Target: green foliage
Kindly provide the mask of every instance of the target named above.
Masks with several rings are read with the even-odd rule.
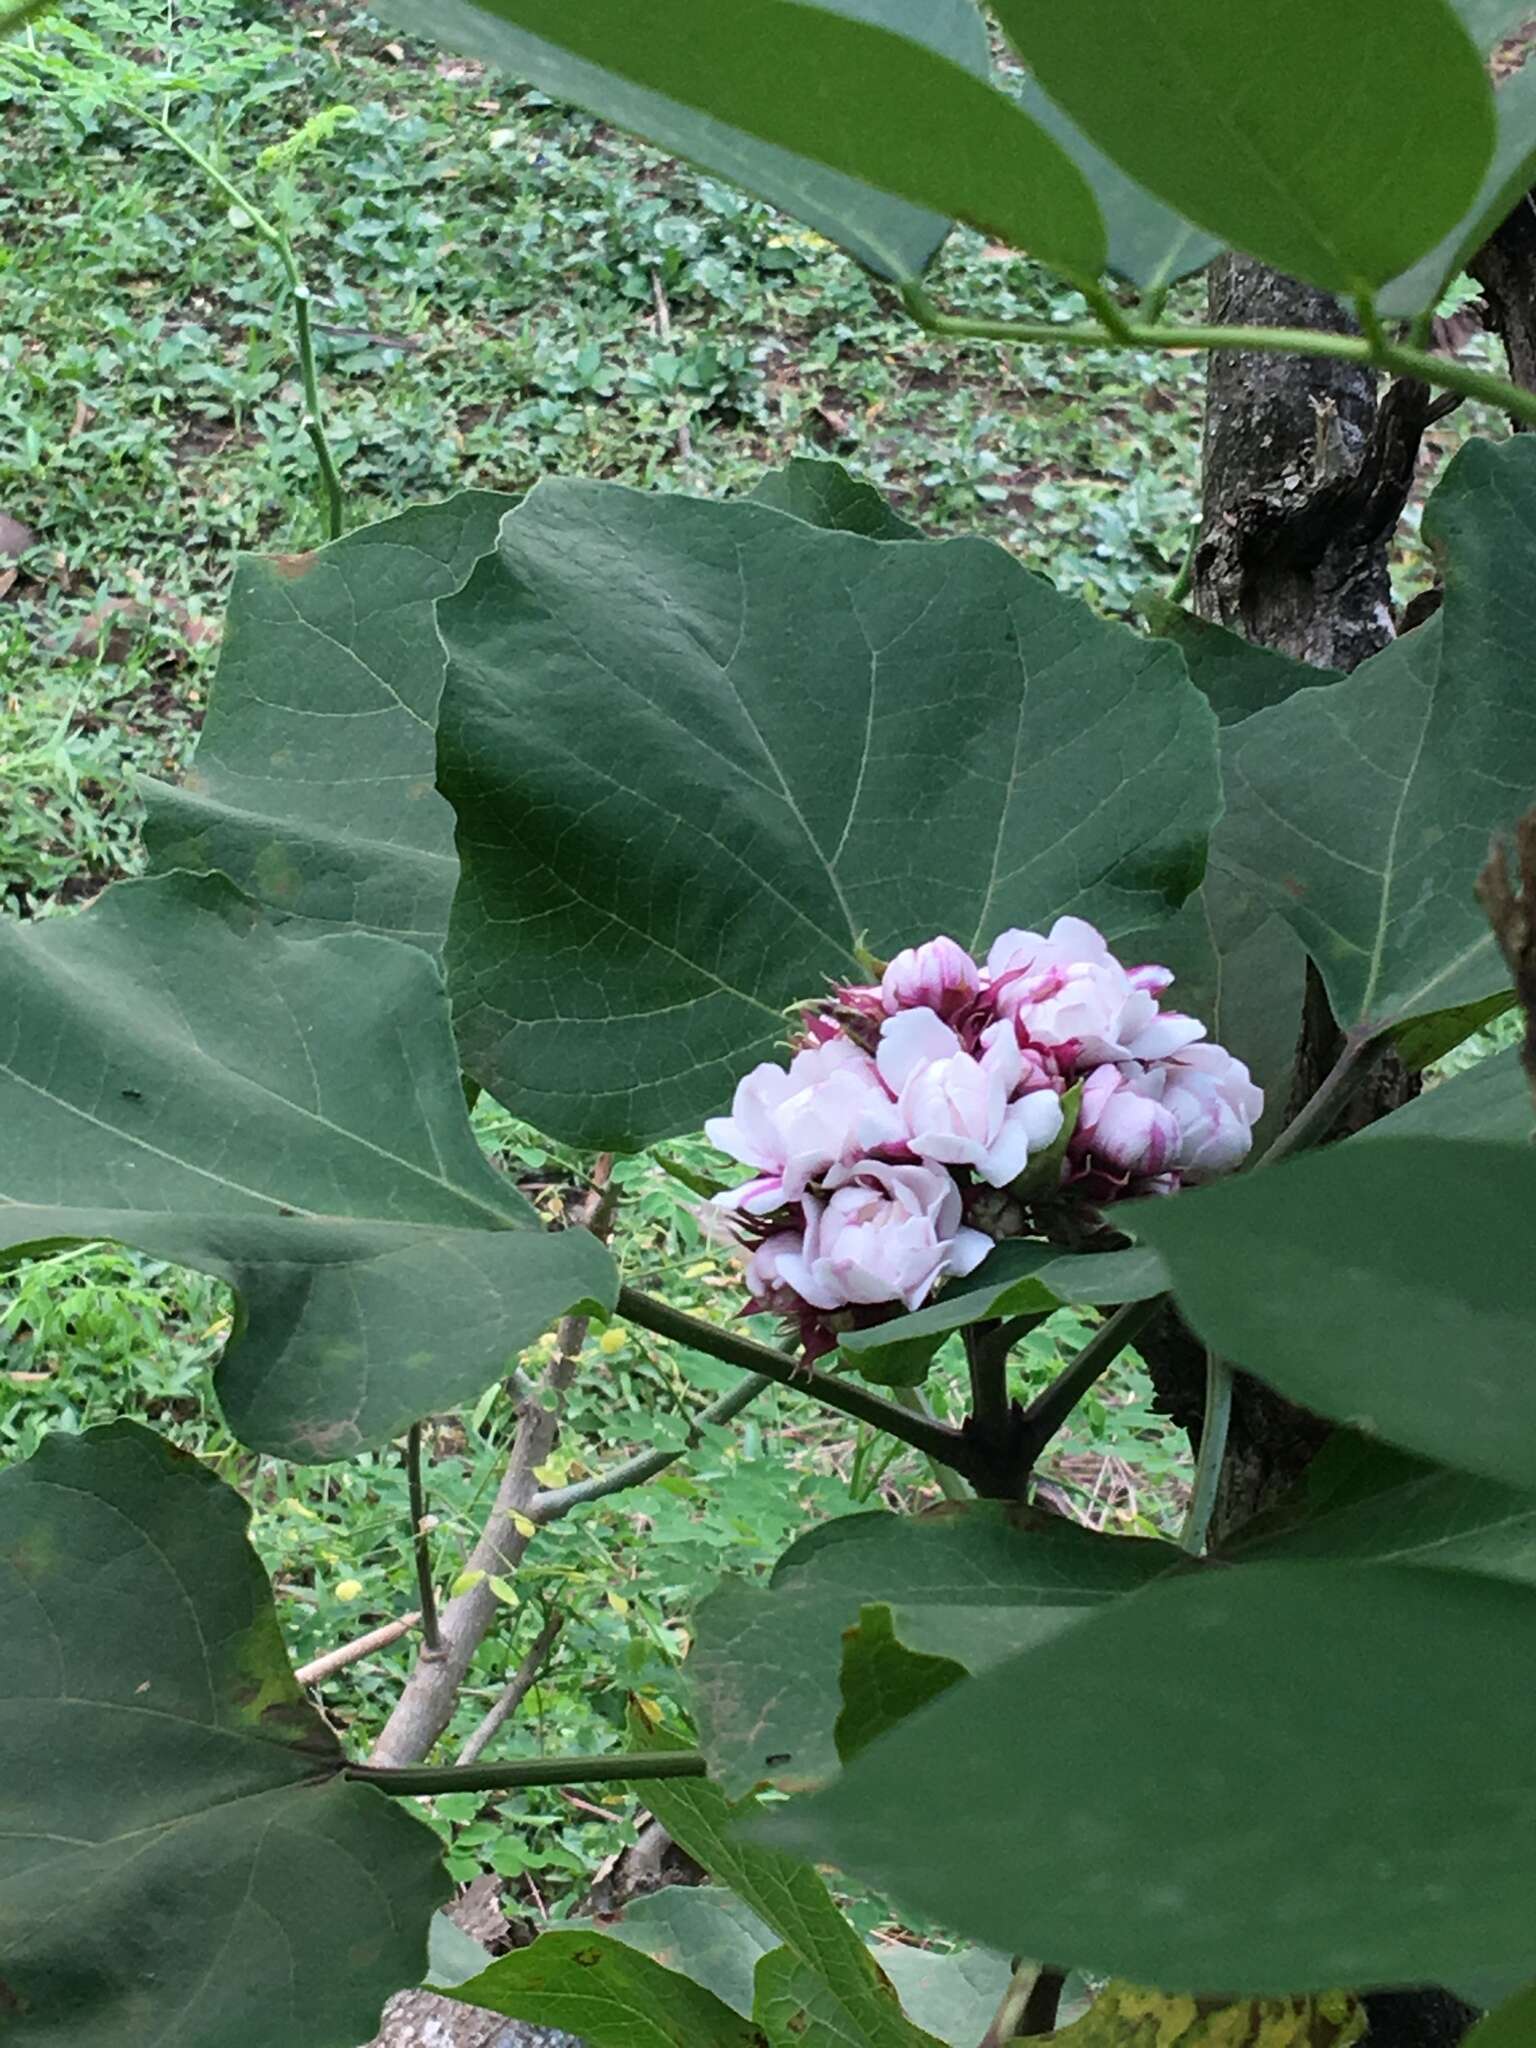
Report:
[[[1329,1563],[1202,1570],[1165,1581],[957,1687],[854,1761],[834,1784],[756,1823],[753,1835],[804,1855],[830,1859],[982,1942],[1006,1944],[1022,1921],[1047,1954],[1089,1954],[1133,1979],[1271,1995],[1360,1984],[1455,1980],[1458,1972],[1527,1961],[1536,1776],[1523,1732],[1536,1668],[1536,1598],[1529,1589],[1462,1574]]]
[[[1527,1218],[1536,1195],[1536,1157],[1528,1147],[1446,1138],[1405,1138],[1396,1144],[1349,1145],[1276,1171],[1140,1211],[1142,1233],[1165,1258],[1180,1305],[1204,1339],[1309,1408],[1446,1464],[1516,1486],[1536,1484],[1536,1399],[1519,1334],[1536,1311],[1536,1270],[1527,1254]]]
[[[735,1077],[783,1037],[785,1007],[856,971],[856,945],[891,953],[916,931],[951,930],[967,941],[1069,910],[1122,934],[1155,923],[1197,884],[1216,803],[1213,722],[1171,650],[1098,620],[985,544],[893,545],[817,529],[751,505],[719,507],[573,484],[545,484],[503,522],[498,550],[437,613],[450,658],[440,728],[440,784],[457,811],[462,870],[447,955],[465,1068],[518,1113],[574,1142],[632,1147],[697,1123],[726,1099]],[[924,832],[902,844],[892,830],[916,814]]]
[[[235,571],[215,689],[192,770],[181,783],[152,785],[145,838],[155,868],[218,869],[272,909],[315,926],[365,929],[440,951],[455,877],[451,816],[433,789],[434,729],[444,664],[433,613],[433,600],[456,589],[494,543],[499,518],[517,500],[490,492],[465,492],[437,506],[402,513],[314,553],[245,560]]]
[[[345,1782],[341,1746],[291,1678],[265,1579],[245,1540],[246,1507],[198,1463],[126,1422],[74,1441],[58,1436],[0,1479],[0,1608],[7,1640],[0,1709],[8,1765],[0,1821],[10,1844],[0,1926],[8,2015],[27,2039],[101,2048],[175,2026],[191,2040],[236,2039],[264,2048],[291,2042],[300,2023],[312,2038],[360,2039],[387,1993],[423,1970],[427,1921],[448,1890],[430,1833],[373,1789]]]
[[[453,1995],[471,2005],[579,2033],[593,2048],[765,2048],[764,2036],[710,1991],[676,1971],[664,1968],[630,1945],[597,1931],[550,1931],[531,1946],[511,1953],[456,1987]]]
[[[439,1400],[478,1395],[555,1314],[586,1302],[611,1307],[617,1285],[607,1254],[586,1234],[544,1235],[530,1207],[488,1169],[469,1132],[440,983],[417,949],[357,934],[304,942],[284,935],[223,880],[173,877],[122,886],[87,919],[0,930],[7,961],[1,1078],[6,1125],[4,1243],[20,1250],[107,1236],[220,1275],[236,1287],[239,1337],[220,1375],[225,1412],[244,1441],[304,1461],[324,1462],[386,1441]],[[456,1316],[446,1329],[427,1276],[452,1271]]]
[[[884,275],[900,280],[920,273],[950,214],[1033,254],[1081,283],[1103,268],[1104,231],[1092,193],[1072,161],[1044,132],[975,74],[987,67],[979,19],[965,0],[948,0],[938,9],[908,0],[806,9],[789,0],[739,0],[727,17],[701,0],[679,0],[663,18],[641,18],[615,0],[461,0],[447,25],[435,0],[389,0],[387,15],[409,28],[450,41],[737,180],[844,243]],[[909,202],[895,216],[862,186]],[[814,175],[816,165],[838,174],[835,183]]]
[[[837,1772],[835,1727],[845,1703],[844,1631],[858,1626],[861,1611],[875,1604],[889,1609],[894,1633],[908,1652],[976,1671],[1058,1634],[1101,1605],[1142,1587],[1180,1563],[1172,1546],[1124,1539],[1107,1542],[1051,1515],[979,1504],[927,1519],[874,1515],[842,1519],[801,1539],[780,1559],[769,1588],[727,1580],[697,1611],[698,1640],[689,1665],[694,1715],[715,1777],[729,1794],[740,1794],[765,1781],[796,1790],[824,1782]]]
[[[1444,553],[1446,597],[1442,611],[1336,685],[1300,692],[1228,729],[1223,760],[1230,807],[1223,834],[1226,857],[1289,920],[1317,962],[1338,1019],[1376,1031],[1425,1013],[1458,1007],[1507,987],[1507,973],[1470,886],[1485,857],[1489,836],[1521,812],[1536,784],[1536,736],[1523,709],[1527,645],[1523,593],[1535,562],[1531,539],[1536,513],[1536,450],[1521,437],[1501,448],[1472,443],[1454,463],[1434,497],[1426,528]]]
[[[1444,0],[1410,0],[1387,17],[1367,8],[1340,9],[1329,0],[1260,0],[1236,10],[1221,0],[1088,0],[1069,11],[1000,0],[998,18],[1044,88],[1103,150],[1150,191],[1220,236],[1281,269],[1339,293],[1379,286],[1422,256],[1467,211],[1488,162],[1495,130],[1491,96],[1478,56]]]
[[[1467,2048],[1520,2048],[1531,2039],[1536,2026],[1536,1987],[1532,1987],[1490,2014],[1468,2037]]]

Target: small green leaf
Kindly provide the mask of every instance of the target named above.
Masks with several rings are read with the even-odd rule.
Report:
[[[514,1949],[447,1994],[465,2003],[575,2034],[594,2048],[764,2048],[761,2033],[710,1991],[607,1934],[585,1929],[546,1931],[527,1947]]]
[[[855,479],[842,465],[826,459],[794,458],[781,469],[766,473],[746,496],[746,501],[765,505],[823,529],[850,532],[885,541],[922,540],[922,530],[900,517],[872,485]]]
[[[1384,283],[1425,254],[1459,220],[1472,201],[1493,150],[1493,97],[1476,50],[1444,0],[1397,0],[1392,9],[1339,7],[1320,0],[1079,0],[1071,8],[998,0],[997,17],[1045,91],[1126,172],[1186,218],[1280,269],[1344,294]]]
[[[702,1745],[725,1791],[736,1794],[764,1781],[795,1790],[823,1782],[839,1768],[834,1731],[842,1705],[843,1632],[872,1604],[889,1608],[893,1630],[908,1652],[976,1671],[1076,1624],[1086,1614],[1182,1565],[1180,1554],[1161,1542],[1097,1535],[1048,1514],[978,1504],[918,1519],[876,1513],[841,1518],[797,1541],[778,1563],[770,1589],[728,1579],[698,1608],[688,1672]]]
[[[588,1300],[610,1308],[618,1284],[610,1257],[588,1232],[546,1233],[529,1204],[484,1160],[467,1120],[442,979],[423,949],[359,932],[307,937],[276,924],[220,876],[173,875],[118,885],[83,913],[29,924],[0,919],[0,1250],[28,1251],[102,1237],[220,1276],[236,1288],[239,1313],[215,1382],[230,1426],[245,1444],[300,1462],[328,1462],[386,1442],[426,1412],[473,1399],[554,1318]]]
[[[1277,1998],[1353,1984],[1440,1982],[1529,1963],[1536,1870],[1536,1755],[1528,1737],[1536,1668],[1536,1592],[1465,1573],[1337,1564],[1272,1564],[1212,1569],[1168,1579],[958,1686],[860,1756],[828,1788],[765,1813],[751,1832],[783,1850],[834,1862],[896,1903],[980,1941],[1046,1955],[1086,1956],[1130,1980],[1224,1987],[1227,1997]]]
[[[151,2039],[239,2043],[241,2048],[326,2048],[371,2037],[386,1997],[423,1975],[433,1912],[450,1893],[435,1837],[404,1807],[341,1776],[344,1758],[333,1734],[293,1680],[265,1575],[246,1538],[247,1504],[196,1460],[136,1424],[120,1423],[76,1437],[51,1435],[31,1459],[0,1473],[0,1743],[6,1759],[0,1825],[7,1846],[0,1926],[5,2016],[20,2039],[102,2048]]]
[[[971,1948],[946,1952],[888,1940],[875,1945],[876,1961],[894,1987],[909,2018],[952,2048],[973,2048],[983,2038],[1013,1977],[1009,1958],[988,1949]]]
[[[750,1801],[734,1807],[708,1780],[646,1780],[644,1800],[664,1828],[717,1881],[727,1886],[782,1942],[800,1995],[813,1995],[841,2041],[859,2042],[861,2048],[936,2048],[931,2037],[905,2019],[890,1986],[850,1922],[834,1902],[822,1878],[808,1863],[744,1839],[739,1822],[756,1808]],[[762,1998],[764,1958],[757,1967],[757,2012]],[[781,1966],[776,1964],[769,1980],[779,1978]]]
[[[440,731],[439,782],[457,811],[462,872],[447,951],[464,1064],[505,1106],[569,1142],[632,1149],[722,1108],[741,1073],[782,1044],[785,1007],[856,971],[860,942],[885,955],[940,930],[977,945],[1007,926],[1076,911],[1117,936],[1161,922],[1199,881],[1217,804],[1213,719],[1174,650],[1101,620],[984,541],[888,543],[810,526],[767,509],[565,481],[541,484],[502,525],[499,550],[438,613],[450,660]]]
[[[1536,1378],[1529,1369],[1530,1330],[1536,1326],[1536,1262],[1530,1254],[1530,1217],[1536,1213],[1536,1149],[1508,1144],[1408,1137],[1346,1144],[1222,1186],[1136,1207],[1135,1225],[1164,1257],[1181,1308],[1200,1334],[1220,1352],[1306,1407],[1445,1464],[1517,1486],[1536,1486]]]
[[[1065,1304],[1097,1305],[1147,1299],[1166,1290],[1168,1280],[1156,1255],[1142,1249],[1098,1254],[1065,1254],[1057,1247],[1036,1239],[1014,1239],[1001,1242],[976,1271],[923,1309],[840,1337],[839,1348],[865,1377],[889,1384],[917,1384],[926,1374],[927,1364],[946,1336],[973,1322],[1025,1314],[1043,1314]]]
[[[891,1609],[886,1603],[862,1606],[857,1625],[844,1631],[840,1686],[843,1704],[833,1733],[838,1754],[845,1763],[878,1737],[967,1675],[965,1667],[951,1659],[910,1650],[896,1636]]]
[[[751,2016],[753,2005],[753,1972],[760,1957],[776,1945],[776,1937],[751,1909],[720,1885],[669,1885],[658,1891],[633,1898],[617,1918],[604,1918],[602,1932],[637,1949],[660,1964],[697,1982],[743,2017]]]
[[[1395,1028],[1391,1042],[1405,1066],[1412,1072],[1418,1072],[1434,1063],[1515,1006],[1514,991],[1505,989],[1459,1007],[1428,1013]]]
[[[673,0],[664,13],[639,13],[620,0],[388,0],[384,15],[409,30],[451,44],[744,185],[837,240],[884,276],[901,279],[919,274],[954,216],[1014,244],[1067,274],[1092,280],[1104,265],[1104,229],[1091,191],[1067,153],[986,81],[986,43],[980,18],[966,0],[845,0],[814,8],[785,0],[735,0],[727,12],[704,0]]]

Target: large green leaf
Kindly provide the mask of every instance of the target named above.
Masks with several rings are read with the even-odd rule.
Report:
[[[1048,1514],[977,1505],[920,1519],[879,1514],[842,1518],[801,1539],[781,1558],[768,1588],[728,1579],[699,1607],[689,1665],[695,1715],[711,1768],[728,1792],[742,1792],[763,1781],[797,1789],[825,1781],[839,1769],[834,1729],[845,1703],[841,1683],[844,1634],[871,1603],[889,1607],[895,1638],[912,1653],[945,1658],[972,1672],[1069,1628],[1102,1604],[1121,1598],[1181,1563],[1180,1554],[1161,1542],[1096,1535]]]
[[[1241,1560],[1314,1558],[1469,1570],[1536,1588],[1536,1493],[1493,1484],[1473,1475],[1445,1470],[1342,1430],[1332,1437],[1304,1478],[1299,1500],[1238,1541],[1227,1554]]]
[[[1413,263],[1454,227],[1474,198],[1493,149],[1493,99],[1476,50],[1443,0],[1399,0],[1391,7],[1340,7],[1327,0],[1078,0],[1070,7],[1020,0],[996,0],[998,18],[1046,91],[1122,169],[1193,222],[1289,273],[1340,293],[1380,285]]]
[[[793,458],[779,470],[767,472],[746,496],[747,500],[787,513],[817,527],[857,533],[873,539],[892,541],[919,540],[924,537],[919,528],[900,517],[872,485],[854,478],[842,465],[826,459]]]
[[[1536,1129],[1536,1108],[1517,1048],[1509,1048],[1450,1078],[1435,1083],[1406,1105],[1367,1127],[1356,1139],[1445,1137],[1529,1143]]]
[[[6,2041],[69,2048],[128,2048],[152,2042],[239,2043],[241,2048],[330,2048],[370,2036],[387,1995],[422,1976],[430,1918],[450,1891],[433,1834],[374,1788],[344,1782],[338,1741],[292,1679],[264,1573],[246,1540],[247,1505],[199,1462],[135,1424],[121,1423],[74,1438],[51,1436],[31,1460],[0,1474],[0,1748],[0,1944]]]
[[[980,16],[969,0],[831,0],[819,7],[788,0],[736,0],[725,10],[706,0],[672,0],[664,10],[638,10],[621,0],[389,0],[381,11],[396,23],[497,65],[750,189],[837,240],[879,273],[898,280],[918,275],[942,239],[950,216],[970,222],[1082,280],[1104,267],[1104,231],[1091,190],[1065,152],[986,80],[987,50]]]
[[[1536,599],[1536,439],[1522,435],[1501,446],[1475,441],[1462,450],[1427,508],[1425,530],[1444,556],[1445,602],[1442,612],[1340,682],[1297,693],[1229,730],[1223,755],[1230,807],[1222,831],[1222,856],[1284,912],[1316,960],[1340,1022],[1382,1030],[1417,1015],[1461,1006],[1507,985],[1508,977],[1472,891],[1493,831],[1505,828],[1536,799],[1536,720],[1529,691],[1530,611]]]
[[[1107,268],[1144,291],[1156,291],[1205,268],[1224,244],[1193,226],[1125,172],[1093,142],[1042,90],[1036,80],[1025,78],[1015,94],[1019,104],[1073,159],[1095,194],[1107,233]]]
[[[831,1786],[753,1823],[755,1837],[838,1865],[913,1910],[990,1945],[1085,1959],[1141,1983],[1245,1997],[1454,1979],[1467,1971],[1528,1965],[1536,1874],[1536,1753],[1530,1741],[1530,1702],[1536,1683],[1536,1593],[1469,1574],[1351,1565],[1272,1564],[1213,1570],[1154,1585],[1053,1640],[958,1686],[861,1755]]]
[[[593,2048],[765,2048],[760,2032],[709,1990],[613,1936],[590,1929],[546,1931],[527,1947],[512,1950],[478,1975],[455,1987],[449,1995],[467,2004],[577,2034]]]
[[[551,1319],[583,1301],[611,1307],[617,1280],[607,1253],[588,1233],[547,1234],[528,1205],[483,1159],[467,1122],[442,981],[422,949],[361,933],[304,938],[279,928],[221,877],[171,876],[120,885],[82,914],[25,927],[0,921],[0,1249],[107,1237],[223,1277],[237,1290],[236,1336],[218,1370],[217,1389],[232,1429],[249,1445],[304,1462],[331,1460],[387,1441],[420,1415],[474,1398]]]
[[[909,2019],[952,2048],[973,2048],[983,2037],[1012,1979],[1010,1958],[991,1950],[976,1948],[945,1952],[886,1941],[875,1947],[876,1960],[897,1991]]]
[[[456,877],[450,810],[435,791],[435,726],[445,658],[434,625],[433,602],[461,585],[476,559],[491,550],[500,516],[518,500],[492,492],[464,492],[436,506],[410,510],[309,554],[244,558],[235,569],[216,681],[193,765],[181,785],[147,784],[146,843],[155,869],[219,869],[257,900],[321,928],[361,928],[440,950]]]
[[[1524,195],[1536,177],[1536,65],[1527,64],[1496,94],[1497,136],[1493,157],[1471,209],[1455,228],[1404,275],[1394,280],[1380,295],[1379,309],[1389,316],[1411,315],[1437,304],[1445,289]]]
[[[449,938],[450,980],[466,1067],[510,1108],[562,1139],[625,1148],[698,1123],[785,1034],[784,1007],[857,970],[856,943],[889,953],[941,930],[974,943],[1009,925],[1076,911],[1120,936],[1166,917],[1198,881],[1217,797],[1213,719],[1174,650],[1095,617],[985,541],[891,544],[817,528],[762,507],[649,496],[608,484],[544,483],[503,523],[498,551],[438,613],[450,660],[440,730],[440,784],[456,808],[462,877]]]
[[[744,1839],[739,1822],[757,1809],[751,1801],[733,1807],[716,1785],[700,1779],[645,1780],[644,1800],[664,1828],[712,1877],[726,1886],[776,1935],[785,1948],[763,1957],[757,1968],[756,2012],[769,2000],[779,2014],[794,2009],[793,2001],[816,2004],[819,2026],[858,2048],[936,2048],[932,2037],[904,2018],[894,1992],[850,1921],[833,1900],[823,1879],[809,1863]]]
[[[1536,1261],[1531,1258],[1531,1216],[1536,1213],[1536,1149],[1505,1144],[1407,1137],[1396,1142],[1347,1143],[1267,1172],[1136,1209],[1136,1226],[1165,1258],[1179,1304],[1200,1335],[1222,1353],[1307,1407],[1451,1466],[1519,1486],[1536,1486],[1536,1380],[1528,1360],[1536,1313]]]

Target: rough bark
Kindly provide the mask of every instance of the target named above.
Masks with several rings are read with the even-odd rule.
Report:
[[[1228,351],[1211,360],[1204,445],[1203,519],[1192,564],[1195,609],[1245,637],[1309,663],[1348,672],[1393,638],[1389,564],[1390,543],[1414,477],[1420,438],[1433,409],[1427,388],[1403,381],[1382,394],[1370,369],[1323,359],[1252,356]],[[1326,1438],[1329,1426],[1239,1372],[1236,1378],[1229,1445],[1212,1533],[1231,1532],[1291,1488]],[[1213,319],[1350,331],[1350,317],[1334,299],[1235,255],[1217,263],[1210,284]],[[1455,2048],[1473,2015],[1447,1992],[1395,1992],[1370,2001],[1370,2048]],[[1146,1350],[1171,1413],[1197,1430],[1204,1359],[1199,1346],[1170,1310]],[[1299,1029],[1296,1077],[1289,1108],[1293,1115],[1333,1064],[1341,1039],[1319,978],[1309,969]],[[1365,1080],[1344,1127],[1357,1128],[1407,1099],[1415,1083],[1389,1054]]]
[[[1211,358],[1203,452],[1203,511],[1193,561],[1193,599],[1198,613],[1253,641],[1314,665],[1348,672],[1393,639],[1389,546],[1412,483],[1421,434],[1433,407],[1426,387],[1399,381],[1382,394],[1373,370],[1329,359],[1254,355],[1229,350]],[[1229,1451],[1213,1529],[1218,1536],[1260,1512],[1291,1485],[1322,1444],[1327,1427],[1240,1374],[1235,1388]],[[1223,323],[1304,326],[1332,332],[1353,331],[1350,316],[1336,300],[1242,256],[1227,256],[1212,269],[1211,317]],[[1293,1114],[1333,1064],[1341,1039],[1316,976],[1310,974],[1299,1035]],[[1199,1415],[1204,1357],[1171,1315],[1154,1345],[1166,1405],[1182,1420]],[[1390,1057],[1364,1092],[1375,1115],[1406,1098],[1413,1084]]]
[[[1526,194],[1468,267],[1482,287],[1491,325],[1505,346],[1510,376],[1524,387],[1536,389],[1536,195]]]

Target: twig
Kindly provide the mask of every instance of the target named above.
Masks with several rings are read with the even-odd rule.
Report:
[[[1536,811],[1527,812],[1516,825],[1513,858],[1506,840],[1496,836],[1476,885],[1477,894],[1508,967],[1526,1021],[1521,1056],[1527,1078],[1536,1101]]]
[[[397,1641],[411,1630],[422,1619],[418,1612],[413,1611],[395,1620],[383,1625],[350,1642],[322,1654],[294,1671],[294,1679],[303,1687],[318,1685],[337,1671]]]
[[[457,1759],[458,1767],[463,1768],[475,1762],[533,1686],[548,1654],[564,1624],[564,1616],[557,1611],[551,1611],[513,1677],[464,1744]]]
[[[632,1288],[620,1288],[618,1313],[659,1335],[808,1395],[857,1420],[867,1422],[969,1476],[976,1466],[976,1455],[958,1430],[906,1411],[858,1385],[805,1366],[790,1355],[676,1309]]]
[[[658,340],[669,346],[671,339],[670,311],[660,270],[653,267],[651,274]],[[686,416],[679,420],[676,432],[677,447],[679,459],[684,462],[690,461],[693,453],[690,428]]]
[[[1102,1323],[1062,1373],[1023,1412],[1021,1453],[1031,1467],[1088,1391],[1157,1314],[1164,1297],[1124,1304]]]
[[[1355,1030],[1346,1034],[1343,1047],[1333,1066],[1296,1116],[1276,1137],[1254,1166],[1254,1171],[1274,1164],[1325,1139],[1337,1121],[1354,1086],[1364,1057],[1374,1049],[1379,1034]]]
[[[429,1796],[452,1791],[494,1792],[535,1786],[558,1787],[590,1783],[623,1782],[706,1776],[706,1761],[700,1753],[688,1751],[644,1751],[591,1757],[562,1756],[520,1760],[497,1765],[393,1767],[348,1765],[342,1774],[352,1781],[372,1784],[394,1796]]]
[[[1008,1342],[1006,1325],[993,1321],[970,1325],[962,1332],[971,1390],[971,1423],[975,1434],[990,1445],[1001,1448],[1009,1433],[1010,1405],[1007,1383]]]
[[[462,1574],[465,1584],[439,1614],[441,1653],[437,1660],[419,1657],[373,1751],[371,1762],[381,1767],[414,1764],[426,1756],[451,1721],[457,1695],[475,1652],[497,1618],[501,1607],[491,1581],[515,1570],[536,1527],[527,1512],[539,1489],[534,1470],[545,1462],[553,1448],[566,1395],[574,1379],[587,1328],[585,1317],[566,1317],[558,1325],[556,1351],[531,1398],[522,1403],[512,1447],[491,1508]],[[605,1239],[611,1226],[616,1189],[611,1186],[612,1156],[603,1154],[594,1167],[590,1191],[576,1224]]]
[[[422,1430],[419,1422],[409,1426],[404,1456],[407,1474],[412,1543],[422,1619],[423,1655],[432,1659],[442,1654],[431,1566],[430,1537],[426,1525],[427,1513],[422,1468]]]
[[[1212,1350],[1207,1350],[1205,1397],[1200,1445],[1191,1499],[1179,1540],[1182,1548],[1197,1557],[1203,1554],[1217,1497],[1229,1437],[1233,1392],[1233,1370]]]
[[[756,1373],[690,1419],[686,1444],[681,1450],[654,1450],[636,1455],[594,1477],[540,1493],[529,1503],[528,1517],[541,1527],[558,1520],[575,1508],[648,1482],[687,1454],[698,1442],[703,1428],[731,1421],[774,1382]]]

